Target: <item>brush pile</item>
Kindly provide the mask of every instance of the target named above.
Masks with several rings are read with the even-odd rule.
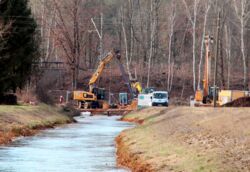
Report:
[[[250,97],[242,97],[244,98],[240,98],[224,105],[224,107],[250,107]]]

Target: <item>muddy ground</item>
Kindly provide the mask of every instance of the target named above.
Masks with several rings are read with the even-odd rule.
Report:
[[[201,108],[179,107],[160,108],[153,108],[140,110],[127,115],[122,119],[128,121],[135,121],[139,123],[138,127],[123,132],[117,139],[118,153],[118,162],[122,165],[130,167],[134,171],[179,171],[225,171],[230,172],[240,171],[245,172],[250,171],[250,108]]]
[[[61,108],[58,108],[43,104],[34,106],[28,105],[18,105],[14,106],[0,105],[0,144],[7,144],[17,137],[22,136],[28,136],[36,134],[39,130],[48,128],[52,128],[57,125],[69,123],[74,121],[72,117],[70,117],[70,110],[67,112]]]

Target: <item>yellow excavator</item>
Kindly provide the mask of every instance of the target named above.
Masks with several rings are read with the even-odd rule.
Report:
[[[137,90],[137,92],[141,93],[142,89],[142,87],[140,83],[136,81],[131,82],[126,75],[125,70],[121,62],[120,61],[121,56],[119,50],[112,50],[101,60],[99,64],[97,69],[90,79],[88,84],[89,86],[89,91],[74,91],[73,94],[73,99],[77,101],[78,103],[78,107],[87,109],[88,108],[100,108],[107,109],[109,108],[109,104],[105,100],[105,89],[99,88],[95,85],[97,81],[100,77],[105,67],[108,63],[114,59],[117,59],[120,70],[127,86],[133,98],[135,97],[135,90]]]

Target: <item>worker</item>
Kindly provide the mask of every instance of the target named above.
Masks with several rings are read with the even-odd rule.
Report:
[[[59,99],[60,104],[62,104],[64,101],[64,97],[61,95]]]

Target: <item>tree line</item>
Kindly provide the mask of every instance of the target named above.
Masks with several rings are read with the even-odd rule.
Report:
[[[71,79],[70,89],[75,89],[89,69],[94,69],[100,59],[106,52],[115,47],[121,49],[124,64],[130,77],[136,78],[146,86],[158,86],[172,92],[185,92],[185,90],[194,91],[202,85],[205,50],[204,41],[206,35],[214,36],[215,41],[212,47],[212,60],[217,55],[217,85],[224,89],[248,89],[249,87],[249,43],[249,1],[244,0],[128,0],[33,0],[28,3],[32,10],[32,14],[38,26],[36,30],[36,37],[40,42],[39,46],[40,62],[47,61],[60,61],[66,63],[68,74]],[[0,29],[5,31],[12,22],[17,20],[11,20]],[[214,71],[214,62],[211,69]]]
[[[69,70],[72,73],[73,87],[76,87],[76,83],[79,78],[79,69],[86,70],[90,68],[94,68],[100,56],[106,51],[115,46],[122,50],[124,62],[129,75],[137,78],[146,86],[154,85],[159,74],[165,74],[160,80],[161,86],[170,91],[177,82],[184,87],[191,87],[194,91],[201,85],[203,77],[203,69],[205,52],[204,39],[205,35],[212,35],[215,39],[218,31],[218,37],[212,47],[212,57],[215,57],[218,48],[218,76],[217,85],[225,89],[249,89],[249,56],[250,50],[248,50],[249,42],[249,6],[250,2],[246,0],[181,0],[177,1],[171,0],[127,0],[123,1],[119,0],[73,0],[69,1],[63,0],[32,1],[33,11],[40,25],[44,60],[58,57],[62,60],[68,63]]]

